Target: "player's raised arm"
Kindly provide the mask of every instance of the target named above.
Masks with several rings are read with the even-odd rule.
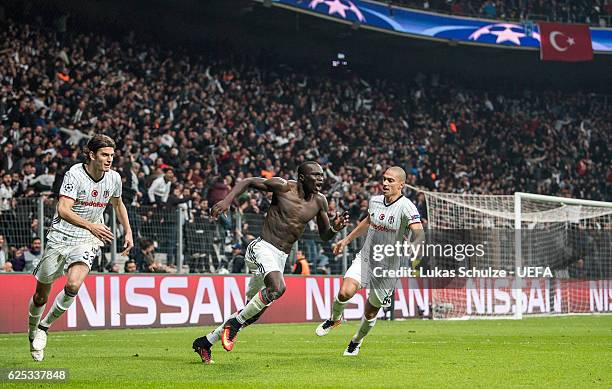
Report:
[[[99,239],[105,242],[110,242],[114,237],[112,232],[106,225],[89,222],[74,212],[72,208],[74,207],[75,200],[69,197],[62,195],[59,199],[57,211],[60,218],[75,226],[86,229]]]
[[[257,177],[249,178],[238,181],[234,187],[223,200],[219,202],[212,207],[211,214],[213,217],[217,217],[228,210],[235,198],[239,196],[249,188],[263,191],[279,193],[289,191],[289,186],[288,181],[279,177],[274,177],[269,179]]]
[[[412,234],[412,238],[410,243],[414,252],[419,252],[422,246],[425,242],[425,234],[422,223],[420,222],[415,222],[409,225],[409,229],[411,230]]]
[[[110,201],[117,214],[117,217],[124,229],[124,243],[123,252],[120,254],[123,256],[127,256],[134,245],[133,242],[133,237],[128,215],[127,210],[123,202],[121,197],[111,197]]]
[[[355,239],[365,234],[367,231],[370,224],[370,217],[369,215],[361,221],[356,228],[351,231],[347,237],[337,242],[337,243],[333,248],[333,254],[336,255],[343,251],[345,247],[349,244]]]
[[[327,200],[324,196],[320,196],[320,206],[319,211],[316,217],[319,234],[322,241],[327,241],[333,238],[335,234],[344,228],[348,224],[349,220],[349,215],[347,211],[342,214],[337,212],[332,225],[327,214],[328,206]]]

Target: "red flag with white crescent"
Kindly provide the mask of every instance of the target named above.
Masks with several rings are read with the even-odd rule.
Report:
[[[579,24],[546,23],[542,22],[537,24],[539,24],[541,43],[540,56],[542,60],[575,62],[584,61],[591,61],[593,58],[593,53],[590,30],[588,25]]]

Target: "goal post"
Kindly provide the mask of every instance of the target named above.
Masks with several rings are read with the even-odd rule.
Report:
[[[476,246],[480,244],[484,249],[481,256],[459,257],[440,251],[427,252],[422,262],[432,275],[434,269],[454,271],[448,279],[429,279],[432,317],[440,319],[503,318],[518,319],[531,315],[541,315],[612,312],[612,203],[608,202],[566,198],[518,192],[513,195],[490,195],[446,193],[423,191],[417,188],[410,189],[425,194],[427,213],[427,244],[434,246]],[[461,269],[474,270],[465,276],[461,276]]]

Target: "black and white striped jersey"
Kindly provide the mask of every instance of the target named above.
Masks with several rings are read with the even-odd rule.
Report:
[[[409,225],[416,223],[420,223],[421,219],[418,211],[415,205],[408,198],[401,196],[391,204],[387,204],[384,195],[379,195],[371,197],[368,210],[370,219],[370,223],[364,244],[360,252],[361,258],[370,261],[373,259],[373,251],[376,245],[394,245],[398,242],[403,241],[409,232]]]
[[[93,223],[103,223],[103,215],[106,207],[109,203],[111,197],[121,197],[122,191],[121,177],[116,171],[112,170],[105,172],[102,178],[96,182],[85,169],[85,164],[80,163],[72,166],[65,174],[59,193],[60,197],[67,197],[75,200],[72,210],[82,218]],[[50,242],[60,242],[67,245],[94,244],[103,245],[102,241],[97,238],[88,230],[75,226],[60,218],[56,209],[56,211],[48,238]]]

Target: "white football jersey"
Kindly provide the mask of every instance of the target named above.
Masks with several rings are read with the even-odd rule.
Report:
[[[403,241],[405,236],[409,234],[409,225],[421,222],[421,218],[415,205],[407,198],[402,195],[397,200],[388,205],[383,195],[372,196],[369,202],[368,210],[370,218],[370,223],[364,244],[360,252],[361,258],[367,261],[371,261],[373,257],[373,250],[375,245],[395,245],[396,242]]]
[[[65,174],[59,193],[59,197],[66,197],[76,200],[71,210],[84,219],[93,223],[103,223],[103,215],[106,207],[109,203],[111,197],[121,197],[122,191],[121,177],[115,170],[106,171],[100,180],[95,181],[85,169],[85,164],[79,163],[72,166]],[[59,242],[66,245],[95,244],[101,246],[105,244],[88,230],[75,226],[60,218],[56,209],[56,211],[48,238],[50,242]]]

